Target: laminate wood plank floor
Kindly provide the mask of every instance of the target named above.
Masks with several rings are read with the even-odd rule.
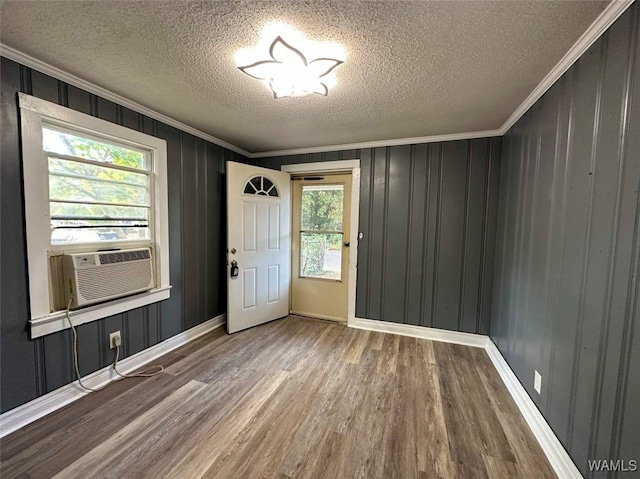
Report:
[[[334,479],[415,478],[553,478],[555,474],[483,349],[348,328],[340,324],[290,317],[230,336],[220,328],[153,362],[165,364],[165,372],[156,377],[121,380],[13,433],[0,442],[0,471],[2,478],[40,479],[45,478],[220,478]]]

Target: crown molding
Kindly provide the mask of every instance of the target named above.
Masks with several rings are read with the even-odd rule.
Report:
[[[0,42],[0,55],[116,103],[181,130],[252,159],[279,156],[368,148],[472,139],[490,137],[503,136],[581,56],[636,0],[612,0],[611,2],[562,58],[512,114],[500,128],[493,130],[374,141],[268,151],[250,152],[171,118],[126,98],[5,45]]]
[[[371,148],[393,146],[428,143],[471,139],[502,136],[501,130],[487,130],[485,131],[471,132],[440,135],[383,140],[355,143],[331,145],[313,147],[268,151],[252,153],[250,158],[259,158],[300,154],[317,153],[344,150],[362,149]]]
[[[586,51],[636,0],[612,0],[610,3],[562,58],[498,130],[504,135],[546,92]]]
[[[6,45],[0,43],[0,55],[16,62],[96,95],[171,126],[222,147],[248,157],[252,157],[248,151],[199,130],[142,105],[106,89],[37,59]]]

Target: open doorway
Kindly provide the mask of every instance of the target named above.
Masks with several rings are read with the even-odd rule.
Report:
[[[290,309],[292,314],[347,323],[355,318],[355,293],[357,265],[358,219],[360,175],[359,160],[343,161],[282,166],[282,170],[292,174],[291,292]]]
[[[351,173],[296,177],[292,177],[292,265],[291,310],[293,314],[343,322],[347,322],[347,315],[350,233]]]

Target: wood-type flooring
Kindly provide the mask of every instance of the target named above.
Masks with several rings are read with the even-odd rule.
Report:
[[[78,478],[121,478],[324,479],[540,478],[557,477],[483,349],[349,328],[335,323],[290,317],[229,336],[220,328],[153,362],[165,365],[165,372],[156,377],[119,380],[101,391],[90,394],[4,438],[0,443],[0,474],[3,479]]]

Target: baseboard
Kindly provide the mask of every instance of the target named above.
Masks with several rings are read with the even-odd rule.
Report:
[[[319,319],[340,323],[345,323],[348,322],[344,319],[339,317],[328,315],[324,315],[299,311],[293,311],[289,314],[296,316],[299,316],[304,318]]]
[[[458,344],[474,347],[485,348],[489,338],[483,335],[445,330],[434,328],[395,323],[361,318],[356,318],[348,322],[349,327],[361,329],[388,333],[418,338]]]
[[[489,339],[486,346],[486,351],[512,397],[543,450],[556,474],[561,479],[584,478],[547,422],[494,343]]]
[[[53,412],[90,393],[83,389],[75,381],[71,383],[0,415],[0,438],[9,434],[44,416]],[[226,314],[222,314],[201,324],[124,359],[118,362],[119,372],[126,373],[133,371],[167,353],[219,327],[223,326],[226,322]],[[122,379],[112,371],[109,366],[88,375],[82,378],[84,384],[92,388],[98,388],[112,381]]]

